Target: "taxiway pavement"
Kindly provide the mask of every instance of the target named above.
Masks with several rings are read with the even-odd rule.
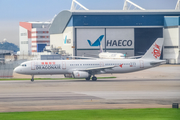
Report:
[[[180,103],[180,65],[164,65],[157,67],[132,73],[120,74],[105,74],[97,75],[97,77],[105,77],[114,76],[118,78],[112,79],[101,79],[97,81],[73,80],[40,80],[32,82],[30,80],[20,81],[0,81],[0,112],[26,111],[56,110],[79,109],[102,109],[125,108],[146,108],[167,107],[171,107],[172,103]],[[54,75],[52,76],[49,75],[45,76],[34,76],[40,78],[61,78],[65,76],[61,75]],[[30,78],[30,76],[26,76],[17,74],[14,74],[14,78]]]
[[[177,102],[175,103],[180,103],[180,79],[102,79],[97,81],[73,80],[41,80],[30,82],[30,80],[22,81],[0,81],[0,112],[28,111],[56,110],[79,109],[102,109],[125,108],[147,108],[166,107],[171,107],[172,103]]]

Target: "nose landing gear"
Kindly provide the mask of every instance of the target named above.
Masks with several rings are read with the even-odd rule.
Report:
[[[96,78],[93,74],[92,81],[96,81],[97,80],[97,76]],[[86,81],[88,81],[92,78],[91,77],[90,75],[87,79],[86,77]]]
[[[34,75],[32,75],[31,83],[32,82],[34,81]]]

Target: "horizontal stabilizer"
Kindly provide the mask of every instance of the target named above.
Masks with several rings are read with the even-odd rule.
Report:
[[[151,65],[156,66],[161,65],[166,63],[166,61],[164,60],[160,60],[156,61],[150,62]]]

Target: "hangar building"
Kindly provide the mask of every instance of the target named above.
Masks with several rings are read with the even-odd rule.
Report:
[[[157,38],[165,38],[164,44],[163,51],[161,58],[168,60],[169,63],[180,63],[180,10],[66,10],[59,13],[54,19],[49,30],[50,36],[50,44],[54,47],[60,47],[68,53],[74,56],[79,56],[83,55],[86,56],[90,56],[95,54],[99,54],[99,45],[101,41],[104,51],[109,52],[123,53],[131,56],[143,55],[149,48]]]

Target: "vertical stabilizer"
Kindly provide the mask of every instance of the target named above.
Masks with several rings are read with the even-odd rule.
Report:
[[[162,48],[164,40],[164,38],[158,38],[152,45],[149,49],[141,59],[148,59],[159,60],[162,52]]]
[[[104,52],[103,51],[102,42],[99,47],[100,47],[100,53]]]

